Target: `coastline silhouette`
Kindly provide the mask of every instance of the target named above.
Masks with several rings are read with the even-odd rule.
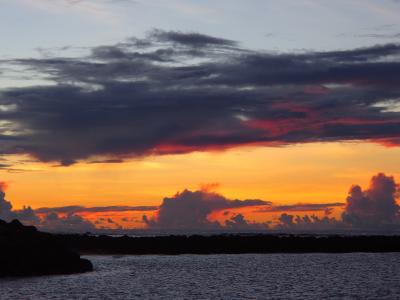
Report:
[[[93,270],[92,264],[89,260],[80,258],[79,254],[66,247],[64,243],[57,241],[53,235],[37,231],[34,226],[24,226],[18,220],[14,220],[10,223],[0,220],[0,277],[11,276],[32,276],[45,275],[68,274],[88,272]]]

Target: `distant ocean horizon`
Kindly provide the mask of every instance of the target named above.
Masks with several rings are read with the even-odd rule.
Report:
[[[400,253],[378,253],[316,254],[255,254],[233,255],[180,255],[176,256],[158,255],[130,256],[87,256],[94,264],[94,272],[74,275],[48,276],[16,279],[8,278],[0,280],[1,299],[41,299],[45,300],[50,299],[400,299]]]
[[[250,236],[255,235],[271,235],[278,236],[295,235],[318,236],[329,236],[333,235],[346,236],[372,236],[376,235],[389,236],[400,236],[400,230],[367,230],[363,229],[343,230],[322,230],[318,231],[314,230],[305,231],[293,230],[294,231],[272,230],[235,231],[223,230],[142,230],[131,229],[127,230],[101,230],[93,232],[77,233],[78,234],[86,234],[95,236],[106,235],[113,237],[129,236],[130,237],[147,237],[168,236],[172,235],[181,236],[190,236],[197,235],[201,236],[224,235]],[[51,232],[57,234],[75,234],[70,232]]]

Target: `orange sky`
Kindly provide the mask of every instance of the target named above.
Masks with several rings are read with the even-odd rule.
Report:
[[[257,198],[270,201],[277,204],[345,202],[347,191],[352,184],[368,185],[370,177],[380,171],[399,178],[400,148],[388,148],[380,145],[365,143],[314,143],[276,148],[253,147],[233,149],[225,152],[196,153],[180,155],[154,156],[118,164],[79,164],[68,167],[55,167],[49,164],[26,162],[27,158],[15,157],[11,159],[23,161],[17,166],[28,171],[20,172],[2,172],[2,180],[8,182],[7,199],[12,202],[15,208],[19,208],[23,205],[30,205],[34,208],[73,205],[96,206],[123,205],[159,205],[164,197],[172,195],[186,188],[195,190],[205,183],[220,183],[216,190],[228,198],[235,199]],[[249,208],[245,217],[259,221],[270,218],[271,214],[254,213],[254,208]],[[139,220],[143,212],[135,212],[133,216]]]

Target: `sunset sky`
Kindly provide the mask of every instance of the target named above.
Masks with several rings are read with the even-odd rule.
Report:
[[[215,220],[228,227],[257,229],[259,225],[271,222],[280,226],[292,226],[291,217],[316,215],[318,219],[304,222],[340,227],[341,220],[350,224],[398,224],[397,188],[394,180],[400,177],[400,1],[392,0],[284,0],[280,1],[192,0],[0,0],[0,31],[3,41],[0,51],[0,176],[7,199],[19,214],[25,205],[31,206],[43,224],[57,230],[67,223],[73,231],[73,224],[110,228],[213,228]],[[0,200],[0,216],[7,210]],[[362,186],[361,195],[353,185]]]

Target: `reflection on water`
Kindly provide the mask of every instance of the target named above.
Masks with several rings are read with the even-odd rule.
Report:
[[[400,254],[388,253],[390,254],[290,254],[242,255],[219,255],[199,256],[193,255],[171,256],[92,256],[88,257],[95,265],[95,272],[78,275],[39,277],[22,279],[0,279],[0,299],[154,299],[324,299],[400,299]]]

